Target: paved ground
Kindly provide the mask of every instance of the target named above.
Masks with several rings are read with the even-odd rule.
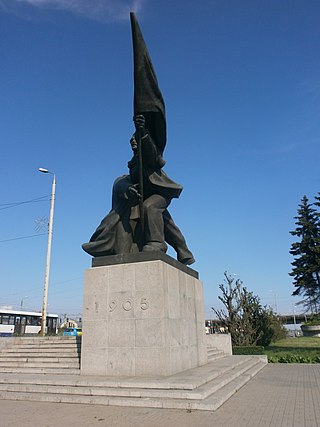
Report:
[[[269,364],[253,379],[220,408],[216,412],[154,409],[114,407],[100,406],[10,401],[0,400],[0,427],[137,427],[258,427],[262,426],[283,427],[320,427],[320,364],[315,365],[289,364]]]

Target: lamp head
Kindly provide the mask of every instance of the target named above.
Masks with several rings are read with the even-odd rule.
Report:
[[[39,171],[43,173],[48,173],[50,172],[46,169],[42,168],[38,168]]]

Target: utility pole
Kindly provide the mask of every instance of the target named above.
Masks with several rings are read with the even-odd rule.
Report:
[[[46,328],[47,306],[48,291],[49,281],[50,268],[51,258],[51,248],[53,228],[54,205],[55,199],[55,195],[56,179],[55,174],[47,170],[48,169],[39,168],[39,172],[48,173],[53,175],[52,187],[50,209],[49,221],[48,232],[48,239],[47,250],[46,263],[44,283],[43,300],[42,308],[41,329],[41,336],[45,336]]]

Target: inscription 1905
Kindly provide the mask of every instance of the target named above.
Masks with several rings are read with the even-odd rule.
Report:
[[[132,310],[134,306],[135,302],[137,302],[140,309],[145,311],[149,309],[149,304],[147,300],[147,298],[142,298],[138,301],[137,301],[133,299],[127,299],[122,301],[116,300],[111,300],[109,304],[109,312],[113,312],[118,308],[122,309],[127,312]]]

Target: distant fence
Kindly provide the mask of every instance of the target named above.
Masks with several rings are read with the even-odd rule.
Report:
[[[305,322],[309,320],[311,316],[311,314],[310,313],[302,314],[295,314],[295,316],[292,312],[292,314],[283,314],[285,315],[279,314],[278,316],[281,320],[284,325],[289,324],[300,324]],[[211,320],[206,320],[205,323],[206,327],[212,328],[222,326],[222,323],[217,319],[209,319]]]

